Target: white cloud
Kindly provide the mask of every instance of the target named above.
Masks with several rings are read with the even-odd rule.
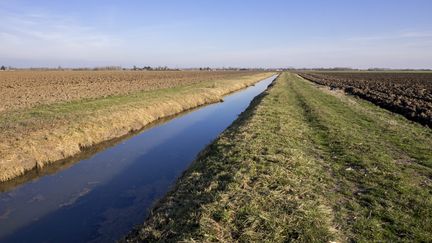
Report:
[[[56,60],[95,60],[112,59],[115,55],[117,50],[121,44],[121,40],[112,36],[100,33],[95,29],[89,26],[83,26],[72,20],[67,18],[39,13],[25,14],[19,14],[1,13],[0,21],[2,24],[0,27],[0,55],[2,59],[41,60],[53,59]]]
[[[432,58],[432,32],[405,30],[395,33],[384,33],[353,37],[325,37],[309,39],[301,38],[301,33],[291,33],[297,37],[291,41],[286,32],[281,35],[277,33],[267,38],[278,38],[276,42],[268,42],[261,37],[254,39],[249,36],[235,38],[231,35],[222,33],[210,35],[206,31],[194,28],[185,23],[133,26],[129,26],[112,34],[104,33],[99,29],[88,24],[84,24],[70,17],[55,15],[39,11],[22,13],[0,11],[0,64],[22,66],[61,66],[136,65],[164,65],[184,67],[193,66],[266,66],[327,67],[332,66],[371,67],[418,68],[431,68]],[[260,41],[273,44],[260,44]]]
[[[417,39],[431,39],[432,37],[432,32],[422,31],[403,31],[403,32],[383,34],[379,35],[359,36],[347,38],[347,40],[352,41],[387,41]]]

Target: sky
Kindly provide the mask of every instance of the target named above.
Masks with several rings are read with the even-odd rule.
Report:
[[[432,0],[305,0],[301,1],[279,0],[200,0],[140,0],[119,1],[107,0],[89,0],[61,1],[39,0],[0,0],[0,65],[19,67],[89,67],[113,65],[127,67],[134,65],[140,66],[199,67],[339,67],[366,68],[374,67],[393,68],[432,68]]]

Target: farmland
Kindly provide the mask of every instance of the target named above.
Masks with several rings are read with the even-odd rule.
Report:
[[[140,72],[134,71],[17,71],[15,72],[0,72],[0,112],[3,111],[32,107],[43,104],[52,104],[62,102],[122,95],[165,88],[170,88],[182,85],[189,85],[201,82],[232,78],[236,78],[252,74],[252,72],[238,72],[216,71],[212,72],[198,71],[153,71]]]
[[[399,113],[412,120],[428,126],[432,127],[432,72],[301,72],[300,75],[305,78],[316,83],[329,86],[333,88],[343,89],[345,92],[353,94],[370,101],[378,105],[391,111]]]
[[[343,243],[432,242],[432,0],[383,1],[226,1],[88,1],[0,0],[0,243],[92,242],[115,243],[167,242],[278,243]]]
[[[311,83],[294,74],[285,73],[280,75],[273,86],[254,101],[235,123],[204,151],[178,181],[172,191],[156,205],[149,217],[141,227],[125,238],[125,242],[286,242],[426,242],[432,240],[432,149],[432,133],[430,129],[361,99]]]
[[[2,85],[0,98],[3,110],[0,114],[0,181],[10,180],[32,169],[40,169],[46,165],[72,156],[93,145],[137,131],[153,121],[202,105],[221,101],[224,95],[246,87],[274,74],[263,72],[144,72],[93,72],[0,72]]]

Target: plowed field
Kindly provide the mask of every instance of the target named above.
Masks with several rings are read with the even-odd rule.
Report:
[[[319,84],[326,85],[335,88],[343,89],[345,92],[353,94],[370,101],[380,106],[389,110],[403,115],[409,119],[420,123],[432,127],[432,72],[383,72],[379,73],[375,72],[307,72],[299,73],[302,77]]]
[[[123,95],[136,92],[175,87],[181,85],[186,85],[211,80],[242,77],[253,72],[215,71],[214,72],[202,71],[153,71],[140,72],[138,71],[16,71],[14,72],[0,72],[0,111],[11,110],[19,108],[28,108],[40,104],[49,104],[67,101],[98,98],[113,95]]]

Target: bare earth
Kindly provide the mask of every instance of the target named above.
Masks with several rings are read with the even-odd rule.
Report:
[[[18,108],[27,108],[42,104],[51,104],[66,101],[71,101],[85,99],[90,99],[115,95],[123,95],[143,91],[174,87],[180,85],[185,85],[226,78],[234,78],[244,76],[246,73],[251,74],[251,72],[223,71],[154,71],[16,71],[12,72],[0,72],[0,111],[14,110]]]
[[[12,179],[30,170],[41,169],[46,165],[76,155],[86,148],[105,141],[120,137],[137,130],[156,120],[202,105],[221,101],[224,95],[251,85],[274,74],[263,72],[246,72],[228,71],[222,72],[166,71],[162,72],[102,71],[88,71],[84,72],[66,71],[38,72],[1,72],[0,103],[3,110],[0,114],[0,182]]]

